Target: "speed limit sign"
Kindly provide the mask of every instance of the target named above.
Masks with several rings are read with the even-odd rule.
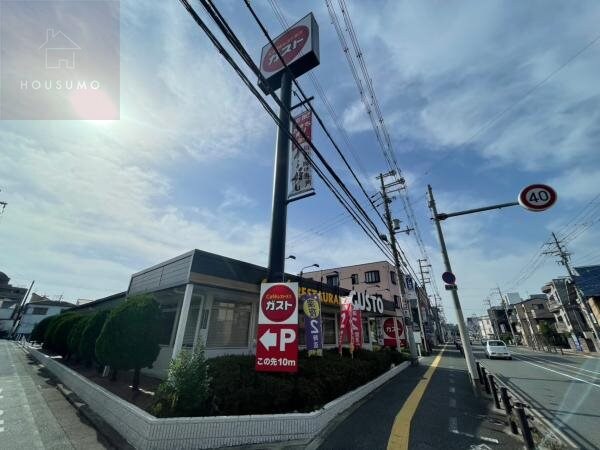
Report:
[[[553,206],[557,200],[557,194],[555,190],[548,185],[540,184],[534,184],[524,188],[519,194],[518,201],[521,206],[530,211],[543,211]]]

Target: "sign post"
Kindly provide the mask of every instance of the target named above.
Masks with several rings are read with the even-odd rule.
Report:
[[[318,26],[311,12],[276,38],[263,47],[261,54],[260,70],[263,77],[259,80],[259,86],[268,94],[273,94],[275,90],[280,89],[280,96],[281,106],[279,114],[279,125],[275,161],[271,230],[267,278],[270,283],[282,280],[284,276],[284,269],[288,192],[290,141],[289,136],[291,120],[290,116],[291,104],[291,90],[293,80],[315,67],[319,64]]]
[[[255,370],[265,372],[298,372],[298,283],[262,283],[261,288],[260,303],[258,325]]]

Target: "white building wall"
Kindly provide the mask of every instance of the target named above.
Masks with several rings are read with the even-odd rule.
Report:
[[[16,334],[22,334],[29,335],[37,323],[46,318],[59,314],[66,309],[70,309],[70,307],[47,306],[45,305],[28,305],[25,314],[22,315],[21,321],[16,331]],[[47,308],[45,315],[37,314],[32,314],[32,313],[34,307],[39,308]]]

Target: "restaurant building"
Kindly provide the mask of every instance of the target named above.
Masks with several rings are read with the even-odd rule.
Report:
[[[267,278],[267,268],[196,249],[138,272],[131,276],[127,291],[73,308],[74,312],[89,313],[103,309],[111,309],[132,296],[142,294],[151,294],[159,304],[162,312],[161,318],[160,353],[152,368],[144,369],[146,373],[161,377],[165,375],[170,360],[183,349],[191,350],[200,344],[204,347],[207,358],[230,354],[253,354],[256,350],[256,336],[260,286]],[[340,297],[349,294],[349,290],[310,279],[301,278],[290,274],[285,281],[299,281],[299,295],[306,293],[321,293],[324,349],[338,346]],[[363,329],[364,347],[370,349],[377,344],[375,325],[369,319],[378,313],[372,312],[363,312]],[[303,311],[299,309],[299,337],[301,350],[305,343]]]

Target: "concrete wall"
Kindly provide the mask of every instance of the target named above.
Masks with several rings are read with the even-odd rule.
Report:
[[[405,362],[390,370],[371,382],[329,403],[320,410],[308,413],[264,415],[206,417],[159,419],[117,397],[51,358],[31,347],[27,347],[28,351],[66,386],[80,397],[95,412],[114,428],[133,446],[140,449],[185,449],[210,448],[248,444],[256,444],[280,441],[307,440],[314,438],[334,418],[359,400],[408,367],[409,363]]]

